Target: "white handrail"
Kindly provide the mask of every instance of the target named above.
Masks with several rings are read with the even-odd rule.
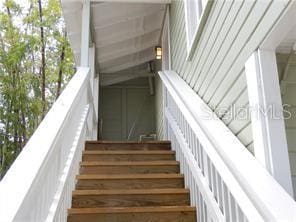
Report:
[[[258,162],[246,149],[238,139],[233,134],[192,89],[173,71],[165,71],[159,73],[165,88],[166,96],[166,101],[165,108],[168,132],[168,135],[172,141],[173,146],[178,147],[180,153],[190,152],[204,173],[204,176],[208,182],[208,187],[217,201],[208,202],[204,205],[214,204],[218,205],[225,216],[227,220],[238,221],[239,217],[249,221],[296,221],[296,203],[286,192]],[[199,195],[208,195],[204,193]],[[224,196],[226,191],[227,197]]]
[[[71,203],[71,192],[74,187],[75,179],[75,175],[78,171],[79,162],[85,139],[91,131],[93,122],[95,122],[93,113],[92,96],[89,92],[91,77],[89,68],[78,68],[77,72],[71,80],[63,92],[43,120],[7,173],[0,184],[0,221],[6,222],[15,221],[25,222],[58,221],[66,221],[67,211]],[[89,124],[87,119],[91,119]]]

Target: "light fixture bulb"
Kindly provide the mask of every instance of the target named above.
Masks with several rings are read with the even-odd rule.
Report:
[[[157,60],[161,60],[162,58],[162,47],[160,46],[156,46],[155,49],[156,58]]]

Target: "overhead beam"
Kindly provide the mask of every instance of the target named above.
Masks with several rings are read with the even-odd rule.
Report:
[[[116,76],[108,74],[103,75],[101,81],[101,86],[107,86],[112,85],[129,80],[137,78],[148,77],[150,78],[154,76],[154,74],[146,71],[147,72],[141,73],[136,73],[125,75],[118,75]],[[111,77],[108,76],[110,75]]]
[[[157,27],[152,29],[146,30],[143,32],[138,32],[128,33],[123,36],[119,35],[117,36],[113,36],[108,38],[102,39],[102,36],[100,36],[100,38],[96,40],[95,35],[93,37],[95,43],[96,41],[96,47],[99,48],[100,48],[112,45],[117,43],[126,41],[130,40],[134,38],[144,37],[150,34],[152,34],[154,33],[158,35],[161,29],[159,28],[161,27]],[[68,37],[71,38],[80,38],[78,37],[82,34],[79,32],[71,32],[73,33],[68,33]],[[75,47],[74,50],[79,50],[80,52],[80,48],[79,47]]]
[[[170,4],[171,2],[171,0],[91,0],[92,3],[99,3],[103,2],[110,3],[115,3],[113,2],[118,3],[143,3],[160,4]]]
[[[151,34],[155,32],[156,33],[160,32],[161,28],[159,27],[155,27],[155,28],[143,31],[144,32],[130,32],[123,35],[122,34],[118,35],[109,36],[109,38],[102,39],[102,36],[97,42],[97,48],[100,48],[115,44],[121,42],[127,41],[132,39],[135,38],[143,37],[147,35]]]
[[[111,55],[111,53],[107,56],[101,57],[98,58],[100,64],[107,63],[113,60],[126,56],[131,56],[134,54],[142,52],[148,50],[146,51],[151,50],[152,52],[154,51],[154,47],[157,45],[157,41],[152,43],[146,44],[144,46],[140,47],[127,47],[126,49],[118,51],[114,51]]]
[[[146,62],[150,61],[154,59],[154,55],[152,52],[152,54],[144,58],[136,60],[134,60],[130,62],[118,65],[108,68],[102,69],[101,72],[104,73],[112,73],[120,71],[131,67],[139,65]]]
[[[152,73],[147,69],[137,69],[139,70],[126,69],[126,70],[113,73],[101,73],[101,76],[104,77],[116,77],[124,75],[136,74],[140,75],[144,75],[148,73]]]
[[[153,7],[150,8],[144,7],[140,10],[129,10],[131,11],[127,14],[129,15],[121,14],[116,14],[111,17],[107,16],[106,18],[103,18],[98,21],[96,21],[96,25],[95,28],[98,29],[107,28],[105,27],[116,25],[124,22],[137,20],[144,17],[148,17],[153,15],[156,14],[163,13],[165,9],[165,7],[160,7],[158,6],[157,8]]]
[[[111,73],[102,73],[101,71],[100,75],[116,76],[121,75],[135,73],[144,73],[149,71],[148,68],[148,67],[147,63],[143,63],[138,66],[134,66],[130,68],[117,72]]]

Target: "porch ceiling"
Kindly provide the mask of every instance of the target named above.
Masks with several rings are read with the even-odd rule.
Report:
[[[288,54],[290,53],[293,48],[294,53],[296,50],[296,25],[295,25],[288,34],[277,48],[276,51],[277,53]]]
[[[97,72],[106,74],[109,73],[120,73],[124,74],[126,70],[128,71],[135,67],[148,67],[142,65],[154,59],[154,47],[160,44],[160,40],[166,6],[162,1],[158,1],[153,0],[154,3],[140,3],[141,1],[113,1],[107,0],[103,2],[95,1],[91,3],[91,42],[94,42],[96,46],[96,64]],[[79,64],[80,59],[81,29],[82,1],[62,0],[62,7],[69,39],[75,54],[76,63]],[[163,1],[165,4],[168,1]]]

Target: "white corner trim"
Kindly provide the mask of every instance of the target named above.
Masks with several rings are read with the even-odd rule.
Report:
[[[282,105],[280,88],[279,83],[275,53],[275,51],[262,51],[260,50],[253,53],[247,61],[245,67],[250,107],[251,111],[251,117],[254,145],[254,152],[257,159],[273,176],[285,189],[293,197],[293,190],[292,185],[288,151]]]
[[[266,154],[267,150],[266,150],[268,145],[266,133],[266,126],[265,119],[263,115],[260,111],[261,108],[266,108],[263,100],[262,89],[262,85],[259,61],[257,52],[254,52],[247,61],[245,65],[245,70],[248,90],[249,106],[250,106],[252,127],[253,136],[254,144],[254,150],[255,156],[264,167],[271,171],[270,160]]]

